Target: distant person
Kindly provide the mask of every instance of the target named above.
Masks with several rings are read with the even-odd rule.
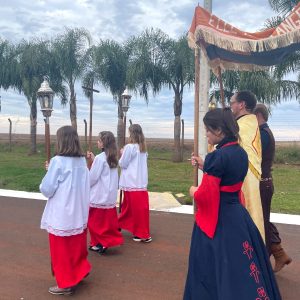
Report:
[[[56,155],[51,160],[49,165],[46,163],[47,172],[40,185],[40,190],[44,196],[48,198],[41,222],[41,228],[47,230],[49,234],[49,239],[52,271],[58,285],[49,288],[50,294],[63,295],[73,294],[75,286],[88,275],[91,269],[91,266],[87,259],[87,226],[89,206],[89,195],[90,191],[89,180],[89,173],[86,163],[85,156],[81,149],[77,131],[71,126],[63,126],[57,130]]]
[[[102,131],[99,135],[97,146],[102,152],[96,156],[91,152],[87,152],[87,156],[91,161],[92,163],[90,171],[90,185],[91,189],[90,196],[90,206],[88,223],[88,227],[91,237],[89,249],[97,252],[101,254],[105,253],[108,248],[123,245],[123,238],[118,229],[118,219],[116,207],[118,188],[118,164],[116,140],[113,134],[109,131]]]
[[[251,217],[245,208],[240,202],[239,196],[243,181],[248,171],[248,157],[244,149],[238,144],[239,134],[239,127],[230,109],[217,108],[206,113],[203,120],[209,145],[216,145],[216,150],[206,155],[204,163],[200,157],[192,157],[192,164],[197,163],[199,168],[203,169],[203,178],[199,187],[191,186],[190,195],[194,198],[197,208],[190,249],[189,264],[183,300],[224,300],[241,299],[245,300],[266,299],[279,300],[281,298],[266,249],[261,236]]]
[[[121,157],[119,161],[119,165],[121,169],[119,188],[123,191],[124,197],[119,218],[119,228],[127,230],[133,234],[133,240],[137,242],[143,242],[148,243],[152,241],[150,234],[149,209],[149,198],[147,189],[148,181],[147,153],[144,135],[141,126],[138,124],[132,124],[129,128],[129,143],[121,151]]]
[[[281,239],[278,231],[274,224],[270,223],[270,214],[272,197],[274,192],[273,180],[272,175],[272,167],[274,159],[275,151],[275,140],[272,132],[269,127],[267,123],[269,115],[267,107],[263,104],[257,104],[254,110],[254,114],[256,115],[258,122],[260,130],[262,147],[262,174],[260,184],[260,192],[261,196],[264,219],[265,230],[266,236],[266,244],[269,255],[273,255],[275,259],[275,263],[274,272],[280,271],[285,265],[289,264],[292,260],[285,252],[281,245]]]
[[[240,144],[248,154],[249,166],[247,175],[244,181],[242,189],[245,200],[245,205],[253,220],[260,232],[263,239],[265,238],[264,225],[262,207],[260,196],[259,184],[261,175],[261,145],[260,134],[258,124],[256,117],[253,113],[253,109],[255,108],[257,102],[256,97],[252,92],[248,91],[235,92],[230,101],[231,109],[238,123],[239,127]]]

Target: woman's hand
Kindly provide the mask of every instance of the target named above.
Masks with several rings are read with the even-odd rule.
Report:
[[[120,155],[122,156],[124,149],[125,148],[121,148],[120,151]]]
[[[46,160],[44,166],[45,164],[45,170],[48,171],[49,166],[49,162],[47,161]]]
[[[199,188],[195,186],[191,186],[189,190],[189,193],[192,198],[194,198],[194,194],[197,190]]]
[[[191,156],[191,164],[194,166],[198,166],[199,169],[203,170],[203,168],[204,162],[202,158],[198,156],[194,156],[194,153],[192,153]]]

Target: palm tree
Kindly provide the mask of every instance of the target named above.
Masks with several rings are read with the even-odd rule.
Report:
[[[148,89],[151,88],[154,94],[160,91],[162,87],[166,87],[173,91],[174,95],[174,100],[173,104],[175,117],[174,124],[174,146],[173,161],[176,162],[182,161],[180,145],[181,120],[183,93],[185,87],[194,83],[194,59],[193,52],[188,46],[185,35],[176,40],[172,39],[160,30],[149,29],[145,31],[138,37],[131,41],[132,49],[129,67],[130,72],[129,77],[131,82],[135,82],[136,88],[140,94],[147,99],[148,95]]]
[[[127,47],[114,41],[108,40],[100,40],[99,44],[95,47],[94,52],[94,59],[95,73],[97,78],[102,84],[105,88],[109,89],[112,95],[114,100],[118,106],[118,118],[117,137],[118,147],[121,148],[124,143],[124,126],[123,121],[122,100],[121,96],[126,87],[126,75],[128,63],[129,53]]]
[[[68,86],[70,97],[69,101],[70,107],[70,117],[72,126],[77,130],[77,110],[76,101],[75,84],[76,80],[81,77],[85,67],[87,57],[86,52],[91,42],[91,38],[89,33],[87,30],[78,28],[70,29],[67,28],[63,34],[57,36],[54,40],[52,44],[53,50],[54,55],[64,83]]]
[[[285,15],[291,11],[293,7],[297,5],[300,1],[298,0],[269,0],[269,3],[273,10],[277,12],[282,15]]]
[[[24,40],[15,48],[17,60],[13,64],[14,72],[11,76],[15,79],[10,82],[10,86],[25,95],[30,109],[30,138],[31,142],[30,149],[30,154],[36,154],[36,136],[37,114],[37,91],[40,87],[43,75],[47,74],[49,76],[54,92],[58,94],[64,102],[66,98],[65,91],[61,83],[54,59],[49,50],[49,44],[47,41],[39,40],[34,40],[30,42]]]
[[[91,46],[88,50],[86,54],[86,63],[82,78],[82,86],[84,95],[89,99],[90,109],[90,113],[89,120],[90,118],[89,127],[89,146],[88,148],[90,152],[91,150],[92,126],[92,114],[93,110],[94,94],[94,85],[99,81],[97,77],[96,71],[97,67],[95,64],[95,50],[96,50],[95,46]]]
[[[225,100],[228,102],[235,91],[240,90],[251,90],[256,95],[258,100],[269,105],[279,103],[283,100],[291,99],[293,97],[298,97],[300,88],[299,83],[291,80],[283,80],[277,73],[277,67],[274,67],[266,71],[248,72],[226,71],[222,73],[222,78],[224,89]],[[211,75],[211,85],[214,89],[211,93],[211,97],[214,95],[219,103],[221,101],[218,80],[212,73]]]

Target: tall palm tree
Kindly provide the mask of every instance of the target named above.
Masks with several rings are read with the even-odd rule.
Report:
[[[17,62],[14,72],[16,72],[11,75],[16,79],[10,83],[10,87],[17,89],[21,93],[25,95],[30,109],[30,141],[31,139],[30,151],[31,155],[36,153],[36,136],[37,114],[37,96],[36,94],[41,84],[43,75],[48,75],[50,79],[51,85],[55,93],[59,95],[63,102],[66,100],[65,90],[61,84],[61,80],[54,60],[49,49],[49,44],[47,41],[39,40],[34,40],[29,42],[24,40],[16,47]]]
[[[85,67],[87,57],[86,52],[91,42],[91,37],[88,31],[84,29],[75,28],[71,29],[66,28],[65,32],[57,36],[54,40],[52,44],[54,54],[64,83],[68,86],[70,99],[69,98],[70,110],[70,117],[72,126],[77,130],[77,110],[76,101],[75,84],[76,80],[81,77]]]
[[[15,47],[14,45],[9,43],[7,40],[2,40],[0,37],[0,88],[2,88],[6,90],[12,86],[15,82],[16,78],[14,75],[16,74],[16,54]]]
[[[129,53],[127,47],[114,41],[108,40],[100,40],[100,41],[94,50],[94,63],[96,76],[105,88],[109,89],[112,95],[114,100],[118,106],[118,119],[117,136],[118,148],[122,147],[124,143],[124,126],[123,122],[122,99],[121,97],[126,87],[126,75],[128,63]]]
[[[160,91],[162,87],[166,87],[173,91],[174,95],[174,100],[173,104],[175,117],[174,124],[174,146],[173,161],[177,162],[182,161],[180,146],[181,120],[183,93],[186,86],[194,83],[194,59],[193,52],[188,46],[185,35],[176,40],[172,39],[160,30],[151,29],[145,31],[138,37],[132,41],[133,46],[130,60],[129,69],[131,73],[129,77],[131,81],[136,83],[137,90],[147,99],[148,95],[148,89],[152,89],[154,94]]]
[[[90,108],[89,125],[89,145],[88,149],[91,151],[92,128],[92,117],[94,98],[94,85],[98,83],[99,81],[96,72],[97,67],[95,63],[95,54],[96,48],[95,46],[91,46],[86,53],[86,63],[84,71],[82,77],[82,86],[84,95],[89,99]]]

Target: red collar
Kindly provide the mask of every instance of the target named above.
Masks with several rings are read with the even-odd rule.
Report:
[[[236,141],[232,142],[230,142],[225,144],[222,146],[221,147],[221,148],[229,146],[238,144],[238,142]]]

